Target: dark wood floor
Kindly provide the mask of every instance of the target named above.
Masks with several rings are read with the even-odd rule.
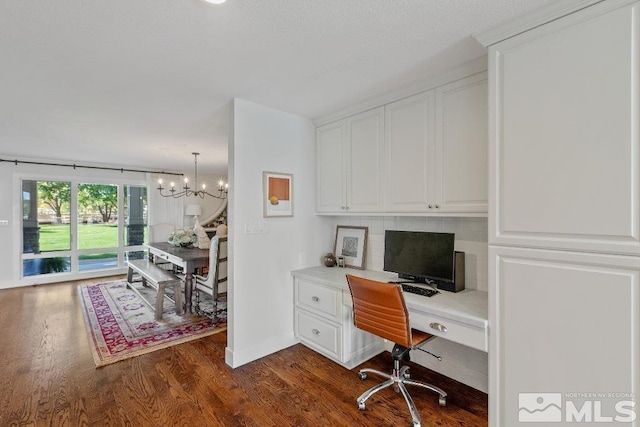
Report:
[[[388,389],[369,399],[366,411],[358,411],[354,398],[379,380],[373,376],[363,382],[357,379],[356,370],[348,371],[301,345],[297,345],[233,370],[223,363],[227,334],[222,333],[96,369],[89,349],[76,287],[85,281],[0,290],[0,426],[324,426],[410,426],[411,422],[403,397]],[[438,385],[449,393],[448,407],[439,407],[436,395],[421,389],[409,388],[422,417],[424,426],[487,426],[487,395],[413,364],[412,376]],[[386,352],[363,364],[386,372],[391,365],[390,354]]]

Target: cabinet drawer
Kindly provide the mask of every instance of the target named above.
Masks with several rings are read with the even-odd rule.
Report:
[[[151,252],[157,257],[161,259],[163,259],[175,265],[179,265],[180,266],[184,264],[183,260],[173,255],[161,252],[156,252],[152,250]]]
[[[340,290],[331,288],[312,282],[298,279],[296,282],[297,289],[296,296],[296,306],[303,308],[320,315],[325,315],[332,320],[340,323],[341,311],[341,304],[342,294]]]
[[[295,321],[296,329],[296,336],[302,341],[308,344],[312,347],[332,358],[340,360],[342,336],[342,327],[339,325],[316,316],[303,310],[296,309],[296,317]]]
[[[487,330],[458,322],[453,320],[443,318],[436,316],[412,312],[410,315],[410,321],[412,328],[427,332],[435,336],[442,337],[455,342],[477,349],[488,352],[488,343]]]

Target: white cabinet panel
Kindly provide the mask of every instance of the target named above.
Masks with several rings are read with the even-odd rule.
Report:
[[[388,181],[386,210],[390,212],[427,212],[429,200],[436,198],[432,194],[434,186],[430,181],[435,163],[433,142],[434,136],[434,91],[429,91],[389,104],[385,106],[385,125],[387,157],[389,174]]]
[[[342,329],[341,325],[325,320],[304,310],[295,309],[295,332],[297,337],[305,343],[328,357],[340,360],[342,357],[342,351],[341,347],[342,339]]]
[[[295,282],[296,290],[295,294],[296,298],[295,305],[304,309],[326,317],[336,322],[341,321],[342,293],[340,290],[332,288],[320,284],[300,279]]]
[[[495,96],[492,107],[492,130],[496,143],[490,152],[493,213],[490,222],[490,242],[606,252],[640,253],[640,137],[639,133],[640,105],[639,87],[640,73],[638,13],[640,7],[636,4],[582,21],[571,18],[566,27],[550,31],[543,27],[532,30],[523,38],[515,37],[490,48],[492,86]],[[553,24],[561,26],[561,19]]]
[[[345,135],[345,125],[343,120],[338,122],[329,124],[316,129],[316,165],[317,169],[316,188],[316,208],[317,212],[339,212],[344,209],[346,205],[345,166],[345,151],[343,146]]]
[[[482,351],[488,351],[487,333],[487,329],[473,326],[431,314],[411,312],[410,316],[412,328],[427,332],[435,336],[441,337]]]
[[[488,196],[488,93],[486,72],[448,84],[436,89],[436,123],[435,154],[436,162],[442,167],[433,169],[438,174],[433,181],[440,190],[439,195],[440,210],[448,212],[486,212]]]
[[[346,119],[347,143],[347,207],[348,212],[381,212],[384,207],[384,201],[383,184],[387,178],[384,169],[384,109],[382,107],[350,117]]]
[[[566,393],[584,392],[591,393],[640,393],[640,369],[638,365],[640,350],[640,264],[635,257],[613,256],[541,250],[491,247],[490,252],[490,324],[491,330],[489,351],[491,376],[489,394],[492,400],[492,426],[518,426],[519,393],[561,393],[565,404],[570,399]],[[615,415],[614,405],[617,399],[602,399],[603,415]]]

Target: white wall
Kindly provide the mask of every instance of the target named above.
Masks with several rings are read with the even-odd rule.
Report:
[[[227,364],[236,367],[296,343],[293,331],[293,287],[290,272],[295,269],[319,264],[323,248],[332,232],[326,221],[314,215],[315,197],[315,142],[314,125],[307,119],[235,98],[231,116],[231,132],[229,146],[229,178],[230,182],[229,211],[229,248],[230,254],[228,303],[229,309],[228,342],[226,357]],[[293,173],[293,217],[263,218],[262,171]],[[246,234],[245,229],[247,224],[258,224],[268,226],[268,232],[257,234]]]

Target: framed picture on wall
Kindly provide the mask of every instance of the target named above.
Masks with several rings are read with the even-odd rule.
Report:
[[[293,216],[293,203],[292,174],[269,172],[263,172],[263,217],[289,217]]]
[[[336,231],[336,237],[334,247],[334,253],[336,257],[344,257],[345,262],[345,266],[358,269],[364,269],[365,262],[368,232],[368,227],[350,226],[337,226]]]

